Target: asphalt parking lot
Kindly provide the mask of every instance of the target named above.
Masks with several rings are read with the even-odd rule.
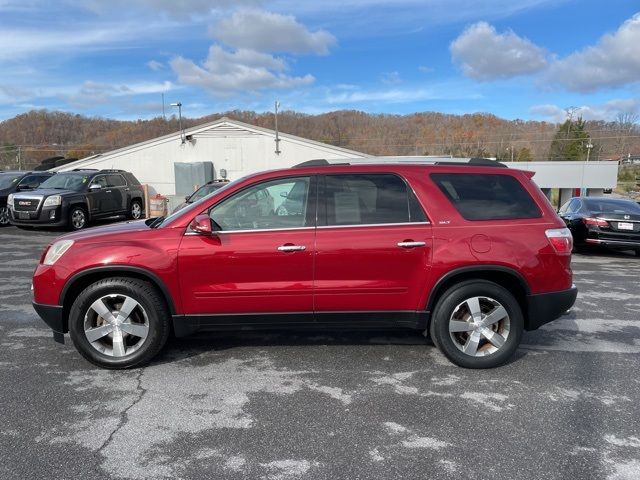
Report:
[[[395,332],[235,335],[195,340],[173,340],[158,360],[145,368],[124,372],[99,370],[83,360],[70,344],[57,345],[30,305],[30,277],[44,245],[59,232],[23,232],[12,227],[0,229],[0,479],[52,478],[165,478],[364,479],[381,478],[640,479],[640,259],[628,253],[574,255],[575,282],[581,291],[573,311],[539,331],[526,333],[514,361],[499,369],[480,371],[463,370],[448,363],[429,341],[412,332]]]

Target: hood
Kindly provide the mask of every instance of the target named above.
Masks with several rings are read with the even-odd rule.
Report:
[[[72,190],[50,189],[35,189],[35,190],[19,192],[20,193],[14,193],[14,198],[21,198],[27,197],[40,196],[47,197],[53,195],[65,195],[76,194],[80,192]]]
[[[60,239],[70,239],[75,241],[102,242],[111,242],[120,239],[120,235],[128,232],[141,231],[148,231],[149,227],[146,223],[149,219],[131,221],[90,228],[58,237]]]

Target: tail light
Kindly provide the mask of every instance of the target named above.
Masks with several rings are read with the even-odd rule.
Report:
[[[545,233],[550,243],[558,255],[570,255],[573,247],[573,239],[570,231],[566,228],[559,229],[548,229]]]
[[[589,225],[601,227],[608,227],[609,223],[605,220],[599,218],[587,217],[583,218],[583,222],[585,225]]]

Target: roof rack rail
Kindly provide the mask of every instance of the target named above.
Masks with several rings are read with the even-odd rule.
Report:
[[[357,165],[370,165],[390,163],[398,164],[420,164],[437,165],[476,166],[483,166],[503,168],[508,168],[507,166],[496,160],[478,157],[468,158],[438,157],[372,157],[368,158],[358,158],[329,160],[325,159],[317,159],[306,161],[295,165],[291,168],[330,166]]]
[[[119,169],[101,169],[100,172],[109,173],[120,173],[125,172],[125,170]]]
[[[75,172],[80,171],[98,171],[98,169],[81,168],[77,168],[72,170],[70,170]]]

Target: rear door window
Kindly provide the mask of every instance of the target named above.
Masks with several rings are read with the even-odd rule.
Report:
[[[450,173],[432,173],[431,177],[438,187],[465,219],[470,220],[488,220],[541,218],[541,212],[534,201],[517,179],[509,175],[486,174]]]
[[[392,174],[347,174],[343,175],[326,175],[324,193],[326,217],[326,225],[331,226],[364,225],[397,223],[426,222],[426,217],[413,193],[402,178]]]
[[[126,186],[126,184],[125,180],[122,175],[117,174],[107,175],[107,180],[109,188],[110,187],[121,187]]]

